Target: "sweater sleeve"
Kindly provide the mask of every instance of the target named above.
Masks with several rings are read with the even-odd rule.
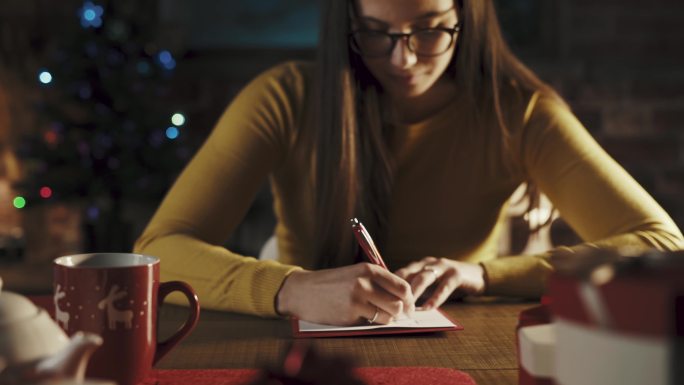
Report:
[[[233,311],[264,316],[276,316],[274,298],[287,275],[297,268],[272,261],[262,261],[235,253],[222,246],[245,215],[256,193],[268,176],[287,154],[290,134],[298,121],[299,108],[304,92],[303,79],[295,64],[289,63],[274,68],[257,77],[240,92],[226,110],[205,142],[174,183],[134,247],[135,251],[160,257],[161,281],[180,280],[189,283],[195,290],[204,308]],[[182,304],[186,301],[181,295],[170,295],[169,302]]]
[[[578,252],[584,248],[608,248],[613,249],[628,247],[632,253],[654,248],[660,250],[675,250],[684,247],[683,235],[670,217],[640,185],[614,160],[606,153],[562,102],[550,97],[539,97],[535,93],[527,110],[532,112],[525,123],[520,142],[520,157],[528,176],[549,198],[560,214],[582,239],[585,243],[569,247],[563,246],[540,255],[513,256],[500,258],[483,263],[488,283],[488,293],[495,295],[539,296],[543,293],[547,274],[551,269],[549,258],[561,249],[566,252]]]

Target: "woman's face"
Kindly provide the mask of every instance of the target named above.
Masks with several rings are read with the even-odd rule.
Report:
[[[416,35],[411,43],[407,37],[395,39],[394,47],[384,55],[361,55],[366,66],[390,96],[397,98],[408,98],[420,96],[430,89],[440,78],[448,66],[454,53],[455,44],[440,46],[448,48],[440,54],[433,56],[424,55],[417,51],[431,49],[432,45],[425,40],[430,38],[429,33],[419,39]],[[380,34],[373,35],[374,32],[407,33],[432,28],[450,29],[459,23],[453,0],[356,0],[356,16],[352,23],[352,30],[371,32],[363,36],[363,44],[373,50],[381,44],[379,40],[383,38]],[[439,35],[440,44],[451,41],[449,33],[435,32],[435,36]],[[413,45],[413,52],[409,45]]]

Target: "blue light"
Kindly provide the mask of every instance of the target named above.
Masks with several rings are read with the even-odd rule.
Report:
[[[164,64],[163,64],[166,69],[171,70],[175,68],[176,67],[176,63],[175,60],[171,59],[171,60]]]
[[[90,1],[85,1],[83,5],[78,11],[79,16],[82,27],[87,28],[92,27],[97,28],[102,25],[102,17],[104,10],[102,6],[96,5]]]
[[[83,12],[83,17],[86,21],[90,22],[94,21],[97,15],[92,9],[88,9]]]
[[[158,60],[163,67],[169,70],[175,68],[176,64],[176,62],[170,52],[166,50],[164,50],[159,52],[157,56]]]
[[[165,64],[173,60],[172,56],[170,52],[166,50],[162,50],[164,51],[159,52],[158,56],[159,60],[162,64]]]
[[[166,134],[167,138],[172,140],[176,139],[179,135],[179,131],[177,127],[173,126],[171,126],[166,129]]]
[[[44,70],[40,72],[38,77],[40,82],[44,84],[48,84],[51,83],[52,79],[53,79],[51,73],[45,70]]]

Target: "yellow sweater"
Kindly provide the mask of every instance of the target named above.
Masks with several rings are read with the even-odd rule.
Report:
[[[508,198],[518,185],[529,178],[538,184],[564,218],[586,242],[602,247],[630,246],[673,250],[683,246],[682,234],[666,213],[619,165],[604,152],[562,102],[534,95],[520,106],[519,121],[507,122],[515,129],[511,142],[517,166],[512,167],[501,159],[501,141],[487,129],[475,123],[469,111],[456,101],[429,118],[416,124],[394,127],[389,143],[395,161],[396,175],[389,215],[390,220],[387,244],[381,252],[392,271],[425,256],[447,257],[468,262],[482,262],[488,279],[488,295],[536,296],[542,294],[552,251],[541,255],[497,257],[497,238]],[[136,244],[135,251],[161,257],[161,280],[183,280],[195,287],[203,307],[275,317],[274,299],[283,281],[293,269],[315,267],[312,245],[313,200],[306,157],[295,146],[295,134],[302,120],[312,69],[311,65],[293,62],[277,66],[253,80],[231,103],[200,150],[179,177]],[[279,261],[262,261],[235,253],[222,246],[242,219],[259,187],[268,176],[273,190]],[[172,302],[183,303],[182,296],[171,297]]]

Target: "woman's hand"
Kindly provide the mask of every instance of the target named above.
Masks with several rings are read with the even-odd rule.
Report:
[[[407,281],[411,286],[414,298],[419,299],[429,287],[434,286],[429,296],[423,303],[421,307],[425,309],[437,308],[447,300],[451,294],[455,292],[468,295],[478,295],[484,293],[485,288],[484,270],[481,265],[456,261],[446,258],[426,257],[419,261],[410,264],[396,271],[397,275]]]
[[[387,325],[394,318],[404,314],[411,315],[415,307],[411,288],[407,282],[394,274],[376,265],[364,263],[332,269],[314,271],[295,271],[286,278],[276,298],[276,309],[280,314],[291,315],[307,321],[335,325],[351,325],[371,322]]]

